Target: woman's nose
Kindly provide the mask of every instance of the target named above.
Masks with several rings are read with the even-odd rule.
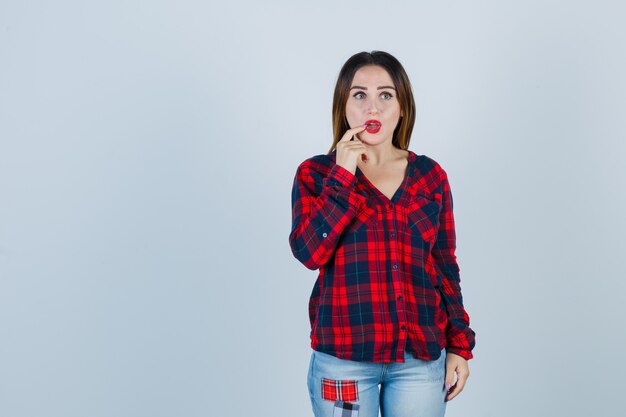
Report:
[[[373,114],[374,114],[378,113],[378,109],[377,104],[375,101],[376,100],[372,100],[368,102],[368,106],[367,107],[368,113]]]

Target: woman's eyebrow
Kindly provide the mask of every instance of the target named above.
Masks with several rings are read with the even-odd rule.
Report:
[[[391,89],[396,90],[395,87],[391,86],[381,86],[377,88],[378,90],[387,88]],[[354,86],[350,88],[350,90],[355,89],[362,89],[367,90],[367,87],[359,86]]]

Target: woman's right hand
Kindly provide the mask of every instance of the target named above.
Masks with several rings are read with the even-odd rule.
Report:
[[[363,160],[367,161],[367,149],[363,143],[356,136],[356,134],[362,132],[367,126],[364,124],[348,130],[337,144],[336,147],[336,163],[352,173],[355,174],[357,165],[357,161],[363,154]]]

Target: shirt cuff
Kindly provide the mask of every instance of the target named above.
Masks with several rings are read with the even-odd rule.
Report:
[[[463,349],[451,347],[447,346],[446,349],[447,352],[456,354],[462,357],[467,360],[473,359],[473,355],[471,351]]]

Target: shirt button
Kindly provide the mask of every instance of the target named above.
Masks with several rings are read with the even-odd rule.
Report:
[[[322,235],[324,238],[327,237],[327,233],[325,231]]]
[[[395,238],[396,235],[395,232],[393,232],[390,234],[391,238]]]
[[[396,264],[394,264],[393,267],[394,270],[397,270],[398,269],[398,265]]]
[[[388,207],[389,209],[393,209],[393,203],[389,203]]]
[[[401,295],[397,297],[398,300],[402,300],[403,298]]]
[[[406,330],[406,326],[405,325],[401,325],[400,329],[402,330]]]

